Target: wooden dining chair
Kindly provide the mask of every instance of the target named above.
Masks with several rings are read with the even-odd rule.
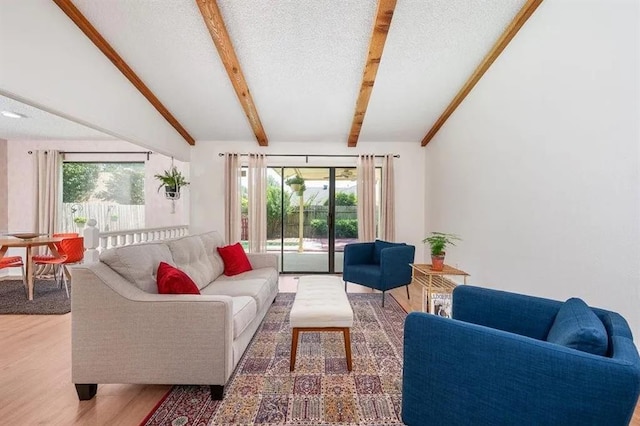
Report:
[[[64,238],[59,242],[55,244],[58,252],[60,256],[46,255],[33,256],[33,262],[37,265],[53,265],[54,269],[54,276],[57,282],[60,286],[64,284],[67,297],[69,297],[69,293],[67,281],[70,276],[64,265],[81,262],[84,255],[84,237],[77,237]],[[61,275],[58,281],[58,273]]]
[[[0,269],[21,267],[22,278],[23,284],[27,293],[28,298],[28,288],[24,266],[24,264],[21,256],[7,256],[9,257],[4,257],[0,259]]]

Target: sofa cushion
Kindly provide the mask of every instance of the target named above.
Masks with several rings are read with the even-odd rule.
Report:
[[[200,237],[204,245],[206,253],[209,258],[214,270],[214,279],[218,277],[223,274],[224,269],[224,265],[223,261],[216,248],[224,246],[224,241],[222,237],[217,231],[212,231],[207,233],[201,234]]]
[[[381,240],[375,240],[374,246],[373,259],[373,260],[375,264],[379,264],[381,255],[382,249],[392,247],[406,245],[405,243],[397,243],[389,242]]]
[[[214,268],[207,254],[204,244],[198,235],[189,236],[166,242],[172,254],[175,265],[187,274],[196,284],[199,289],[203,288],[216,278]]]
[[[571,298],[564,303],[560,308],[552,325],[547,337],[548,342],[559,344],[564,346],[597,355],[604,356],[607,354],[608,344],[608,336],[603,324],[597,316],[584,301],[578,298]]]
[[[184,272],[164,262],[160,262],[157,272],[157,278],[158,294],[201,294],[195,282]]]
[[[253,270],[247,256],[242,246],[239,242],[232,245],[217,248],[217,250],[224,262],[224,275],[229,276],[233,276],[248,271]]]
[[[273,283],[277,283],[278,279],[278,273],[276,269],[271,267],[267,267],[263,268],[255,269],[236,275],[232,276],[221,275],[215,282],[234,281],[238,281],[256,279],[265,280]]]
[[[221,295],[225,295],[233,297],[242,296],[250,296],[256,301],[257,311],[261,311],[265,304],[271,303],[270,296],[277,293],[277,277],[275,282],[270,279],[266,281],[262,278],[244,279],[223,279],[223,275],[210,285],[202,290],[202,294]]]
[[[233,311],[233,338],[236,339],[247,327],[255,318],[257,311],[257,306],[253,297],[249,296],[232,297]]]
[[[157,294],[157,282],[155,274],[161,261],[169,264],[175,266],[171,253],[167,245],[163,243],[147,243],[145,244],[138,244],[114,248],[103,251],[100,255],[100,261],[104,263],[117,272],[127,280],[132,283],[145,292]]]

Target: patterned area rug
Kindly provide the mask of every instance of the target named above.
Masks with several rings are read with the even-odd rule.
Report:
[[[300,333],[295,372],[289,372],[291,336],[288,319],[294,293],[280,293],[271,307],[226,387],[223,401],[212,401],[207,386],[175,386],[143,424],[150,425],[211,425],[234,424],[285,425],[401,425],[400,415],[401,399],[403,332],[406,313],[391,296],[387,298],[383,309],[380,294],[348,294],[354,313],[354,325],[351,331],[353,372],[347,371],[342,333],[314,332]]]
[[[63,314],[70,312],[71,308],[70,299],[66,295],[65,289],[57,286],[54,280],[37,279],[34,284],[34,295],[33,300],[28,301],[25,288],[21,280],[0,280],[0,314],[25,314],[40,315]],[[69,283],[69,291],[71,294],[71,286]]]

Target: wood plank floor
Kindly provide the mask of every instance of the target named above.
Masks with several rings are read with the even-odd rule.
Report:
[[[71,381],[71,314],[50,316],[0,315],[0,424],[15,425],[138,425],[169,390],[171,386],[149,385],[99,385],[97,396],[93,400],[80,402]],[[421,289],[414,284],[410,288],[411,300],[407,299],[405,288],[398,288],[391,292],[407,312],[420,309]],[[296,282],[293,276],[287,275],[280,278],[280,292],[295,292]],[[368,288],[349,284],[348,292],[372,292]],[[640,409],[637,409],[631,424],[640,426]]]

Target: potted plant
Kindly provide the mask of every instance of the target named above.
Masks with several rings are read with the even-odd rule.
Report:
[[[432,263],[431,269],[437,271],[442,271],[444,266],[445,251],[448,244],[455,245],[454,240],[462,240],[457,236],[458,235],[438,232],[433,232],[421,242],[430,244]]]
[[[172,166],[169,170],[165,170],[163,174],[157,174],[153,176],[161,182],[160,186],[158,188],[158,192],[163,186],[165,189],[165,194],[166,198],[172,199],[176,199],[180,198],[180,188],[183,186],[189,185],[189,183],[182,174],[183,173],[179,172],[175,166]]]
[[[285,182],[292,190],[293,191],[297,193],[300,193],[301,189],[303,192],[305,188],[303,189],[305,181],[302,177],[298,175],[294,175],[294,176],[288,178]]]
[[[87,222],[87,218],[86,217],[78,216],[73,219],[73,220],[76,225],[80,228],[83,228]]]

